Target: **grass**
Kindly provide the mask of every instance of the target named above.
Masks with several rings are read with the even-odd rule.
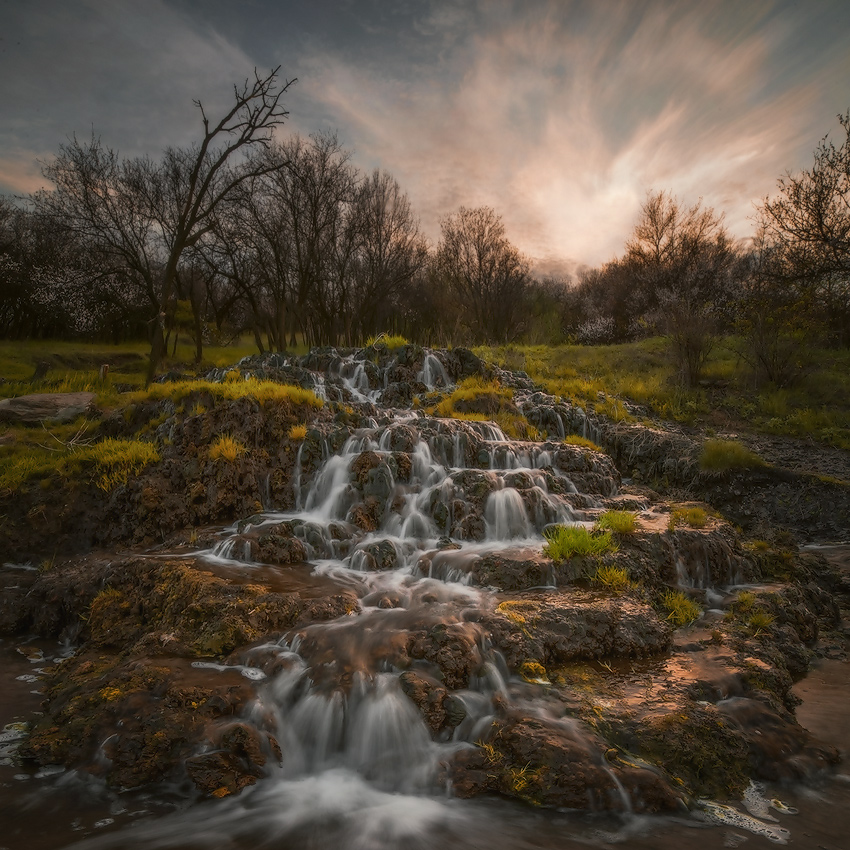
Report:
[[[609,510],[601,514],[596,523],[597,528],[610,531],[619,534],[627,534],[633,532],[636,528],[637,513],[628,511]]]
[[[125,400],[130,403],[152,400],[168,399],[177,402],[194,393],[206,393],[218,400],[233,400],[244,397],[252,397],[261,402],[287,402],[294,405],[306,405],[319,409],[324,403],[310,390],[297,386],[281,384],[271,381],[250,378],[246,380],[226,380],[221,383],[203,380],[187,380],[151,385],[148,389],[126,395]]]
[[[513,403],[513,393],[511,389],[503,386],[496,380],[487,380],[475,374],[463,380],[451,393],[429,410],[432,415],[468,421],[491,421],[498,425],[508,438],[519,440],[539,441],[541,436],[537,428],[530,423],[516,408]]]
[[[569,435],[564,438],[563,443],[569,445],[590,449],[594,451],[602,452],[604,450],[601,447],[592,441],[584,437],[576,435]]]
[[[674,509],[671,513],[668,525],[669,530],[672,531],[679,525],[685,525],[691,528],[700,529],[705,527],[708,522],[708,514],[702,507],[681,507]]]
[[[740,358],[741,340],[732,336],[720,340],[713,350],[706,365],[704,386],[684,390],[676,380],[676,368],[670,357],[666,340],[659,337],[610,346],[582,346],[578,345],[479,347],[474,352],[506,368],[526,371],[532,379],[543,384],[547,391],[614,418],[630,418],[620,399],[645,406],[654,417],[692,424],[698,423],[738,430],[741,426],[760,432],[807,437],[850,450],[850,350],[825,349],[811,344],[806,353],[805,379],[781,390],[769,385],[757,386],[749,366]]]
[[[450,417],[456,412],[466,412],[495,413],[500,407],[512,402],[513,394],[511,388],[503,387],[497,380],[485,380],[479,376],[475,375],[461,381],[453,392],[439,403],[435,409],[438,416]],[[482,410],[478,411],[468,410],[464,411],[463,406],[480,405],[494,408],[490,410]]]
[[[731,440],[711,439],[704,443],[700,458],[700,468],[705,472],[720,474],[736,470],[757,468],[766,466],[765,462],[760,456],[748,449],[739,442]]]
[[[109,492],[119,485],[126,484],[130,477],[137,475],[149,464],[157,462],[161,457],[155,443],[140,440],[107,438],[100,442],[53,451],[39,446],[23,446],[4,463],[0,475],[0,491],[17,491],[29,481],[38,477],[49,483],[50,476],[57,474],[66,480],[86,475],[104,492]]]
[[[230,435],[221,435],[210,446],[209,456],[211,460],[223,460],[232,463],[240,456],[247,453],[247,447],[239,440]]]
[[[305,423],[291,426],[288,432],[288,439],[295,441],[301,441],[305,439],[307,434],[307,427]]]
[[[610,531],[589,531],[586,527],[558,525],[544,532],[547,542],[543,548],[544,554],[557,562],[564,561],[572,557],[598,556],[608,552],[617,551],[617,546]]]
[[[605,589],[615,592],[621,592],[634,587],[626,568],[609,565],[602,565],[590,574],[589,578],[592,583]]]
[[[366,347],[375,347],[382,346],[391,351],[399,349],[411,343],[402,335],[390,335],[383,333],[376,336],[369,336],[366,342]]]
[[[763,610],[756,610],[751,613],[747,620],[747,626],[751,633],[755,636],[761,633],[770,627],[775,620],[775,616]]]
[[[667,590],[663,596],[661,602],[662,606],[668,613],[667,619],[676,627],[686,626],[695,621],[702,613],[700,606],[681,591]]]

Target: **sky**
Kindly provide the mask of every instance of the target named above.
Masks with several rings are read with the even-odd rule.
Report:
[[[199,137],[200,117],[192,101],[200,99],[211,116],[227,108],[234,84],[279,65],[282,79],[296,79],[283,100],[290,114],[280,134],[335,131],[359,168],[389,170],[409,196],[428,238],[438,241],[441,219],[462,207],[491,206],[502,216],[509,239],[531,259],[538,273],[570,274],[583,265],[598,265],[621,254],[649,191],[668,190],[686,205],[701,200],[723,214],[733,237],[751,236],[756,203],[776,190],[777,178],[810,165],[819,139],[844,137],[836,117],[850,109],[850,3],[845,0],[583,0],[106,0],[0,0],[0,193],[25,194],[47,185],[40,168],[71,138],[97,137],[124,156],[157,155],[168,145],[189,145]]]

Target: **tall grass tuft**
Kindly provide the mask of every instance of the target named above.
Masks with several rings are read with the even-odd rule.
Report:
[[[700,467],[703,471],[718,474],[740,469],[766,467],[765,461],[758,455],[736,441],[728,440],[712,439],[704,443],[700,459]]]
[[[596,556],[609,552],[617,551],[617,546],[610,531],[589,531],[586,527],[557,525],[545,531],[544,535],[547,541],[543,549],[543,553],[557,562],[564,561],[574,556]]]
[[[668,612],[667,619],[677,627],[685,626],[695,621],[702,613],[700,606],[681,591],[667,590],[662,598],[662,605]]]
[[[637,513],[628,511],[609,510],[601,514],[596,523],[597,528],[611,531],[618,534],[627,534],[633,532],[636,528]]]
[[[246,446],[239,440],[230,435],[220,435],[211,445],[209,454],[210,460],[223,460],[232,463],[240,456],[247,452]]]

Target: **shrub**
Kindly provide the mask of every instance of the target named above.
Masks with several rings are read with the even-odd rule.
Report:
[[[700,459],[700,468],[706,472],[722,474],[730,470],[762,467],[766,465],[764,460],[755,453],[736,441],[715,439],[708,440],[704,443]]]
[[[211,460],[224,460],[232,463],[240,456],[248,451],[243,443],[237,439],[229,435],[222,435],[215,440],[210,448],[209,456]]]
[[[703,528],[707,525],[708,519],[708,515],[704,509],[699,507],[683,508],[675,508],[671,513],[668,527],[670,531],[673,531],[677,525],[683,524],[689,527],[698,529]]]
[[[702,613],[698,604],[681,591],[667,590],[662,599],[662,607],[668,611],[667,619],[677,627],[688,625],[697,619]]]
[[[606,529],[615,533],[622,534],[630,533],[634,531],[636,527],[637,512],[610,510],[603,513],[597,520],[596,525],[598,529]]]
[[[298,425],[293,425],[288,432],[288,438],[293,441],[301,441],[306,438],[307,430],[306,424],[300,424]]]
[[[610,531],[589,531],[586,527],[557,525],[543,532],[547,542],[543,549],[544,554],[556,561],[563,561],[575,556],[596,556],[609,552],[615,552],[617,548]]]

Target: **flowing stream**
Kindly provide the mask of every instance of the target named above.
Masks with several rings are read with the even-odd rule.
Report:
[[[254,576],[281,589],[350,591],[357,602],[349,615],[299,628],[272,643],[252,647],[226,664],[195,661],[198,673],[212,677],[238,671],[256,685],[256,698],[243,720],[274,737],[283,756],[256,784],[231,799],[203,802],[183,810],[178,798],[101,794],[104,810],[80,808],[71,820],[76,801],[95,790],[76,776],[1,774],[10,839],[0,836],[0,847],[61,847],[88,835],[77,847],[214,848],[279,848],[375,850],[394,848],[570,848],[589,845],[643,848],[758,846],[770,839],[730,824],[710,827],[687,816],[661,818],[635,815],[629,795],[614,777],[614,796],[599,813],[544,811],[504,799],[457,800],[446,765],[453,755],[485,739],[497,708],[508,706],[557,726],[562,734],[581,743],[585,734],[578,723],[558,715],[536,686],[511,673],[479,621],[493,605],[494,590],[479,579],[488,556],[528,558],[541,551],[544,530],[553,523],[589,525],[607,497],[617,494],[617,480],[597,471],[593,492],[582,492],[564,459],[563,421],[552,422],[552,442],[510,441],[494,423],[444,420],[403,412],[381,412],[368,427],[354,430],[336,451],[327,434],[303,443],[295,458],[294,511],[275,511],[264,496],[265,510],[222,531],[215,545],[195,553],[199,568],[247,582]],[[442,661],[409,658],[406,640],[410,632],[441,629],[465,647],[466,668],[447,667],[455,722],[434,735],[406,690],[405,669],[431,676]],[[735,584],[735,565],[702,553],[677,555],[680,585],[689,589]],[[332,375],[343,383],[351,402],[373,405],[382,395],[381,377],[367,374],[367,363],[350,359],[337,362]],[[285,532],[303,546],[304,562],[274,568],[262,557],[268,540]],[[429,352],[417,377],[429,390],[450,384],[443,363]],[[40,809],[74,825],[41,832],[32,825]],[[26,665],[15,659],[17,690],[33,691],[17,671]],[[557,586],[556,575],[543,576],[541,588]],[[13,721],[12,700],[7,700],[4,723]],[[21,692],[15,705],[34,700]],[[818,801],[798,804],[816,811]],[[21,837],[20,824],[31,824]]]

